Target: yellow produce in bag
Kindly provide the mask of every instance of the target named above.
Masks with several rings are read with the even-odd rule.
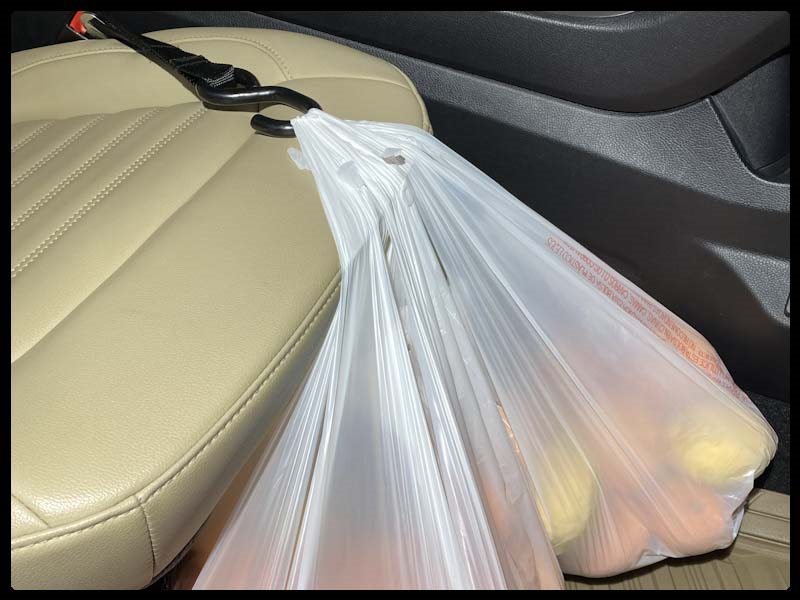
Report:
[[[714,350],[698,333],[425,131],[402,125],[343,121],[316,109],[292,121],[301,151],[291,150],[297,165],[312,172],[339,252],[342,276],[339,305],[317,359],[282,428],[262,460],[197,581],[195,588],[563,588],[561,571],[584,576],[610,576],[672,556],[698,554],[729,545],[737,534],[747,494],[776,451],[776,434],[733,381]]]

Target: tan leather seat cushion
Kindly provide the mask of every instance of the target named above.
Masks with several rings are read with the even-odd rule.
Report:
[[[167,566],[196,532],[302,379],[325,331],[337,299],[338,258],[311,175],[294,167],[285,150],[297,142],[254,135],[246,111],[208,111],[169,74],[116,41],[73,42],[12,55],[12,340],[12,433],[11,456],[12,586],[17,587],[142,587]],[[315,38],[280,31],[192,28],[151,34],[190,51],[250,70],[265,84],[282,84],[314,97],[330,113],[346,118],[401,122],[429,128],[425,107],[408,79],[394,67],[371,56]],[[297,113],[274,106],[263,113],[284,119]]]

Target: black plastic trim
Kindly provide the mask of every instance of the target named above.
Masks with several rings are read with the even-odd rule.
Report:
[[[267,11],[265,15],[524,88],[590,106],[614,111],[649,112],[670,109],[695,101],[730,84],[773,55],[789,46],[789,14],[785,11],[636,11],[620,15],[596,18],[532,11]]]

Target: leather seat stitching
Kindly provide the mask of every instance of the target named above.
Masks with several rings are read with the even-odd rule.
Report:
[[[186,129],[200,117],[207,112],[205,108],[201,106],[165,136],[160,139],[143,154],[121,172],[108,184],[90,200],[83,205],[32,251],[12,268],[10,277],[14,278],[19,275],[59,239],[76,223],[100,202],[106,198],[123,182],[142,165],[154,156],[178,135]]]
[[[127,47],[113,48],[94,48],[81,50],[77,51],[52,55],[46,58],[35,61],[31,63],[25,64],[13,70],[11,76],[13,77],[26,70],[40,65],[58,61],[62,59],[74,57],[80,55],[111,53],[136,53]]]
[[[68,532],[43,540],[32,543],[11,548],[12,553],[16,551],[52,542],[62,538],[81,533],[83,533],[122,517],[136,510],[140,510],[141,506],[137,504],[137,505],[123,512],[83,528]]]
[[[60,182],[43,197],[37,201],[12,221],[11,226],[11,231],[15,231],[18,227],[92,166],[101,158],[125,139],[143,124],[166,109],[159,106],[141,115],[102,147],[98,151],[85,161],[65,179]]]
[[[11,150],[12,154],[18,150],[37,137],[42,133],[54,125],[58,121],[52,120],[41,125],[32,132],[27,136],[15,144],[12,145]]]
[[[187,468],[206,450],[210,447],[227,428],[242,412],[262,389],[275,373],[290,356],[323,312],[340,288],[338,283],[329,294],[324,302],[316,311],[310,322],[306,325],[298,338],[284,354],[279,363],[271,369],[262,383],[227,420],[219,431],[195,453],[193,457],[178,471],[161,484],[142,501],[139,497],[139,492],[133,496],[138,505],[121,513],[108,518],[81,529],[60,534],[48,539],[42,540],[12,548],[12,552],[52,542],[62,538],[87,531],[121,517],[135,510],[141,508],[144,512],[144,505],[151,501],[154,497]],[[277,355],[271,358],[268,364],[275,360]],[[331,282],[340,276],[338,272]]]
[[[292,78],[287,65],[283,58],[271,47],[257,41],[245,38],[222,36],[212,36],[204,37],[195,35],[191,37],[172,40],[168,43],[177,44],[190,41],[215,40],[223,41],[229,39],[233,41],[248,42],[257,46],[265,54],[270,57],[285,77],[288,79]],[[99,49],[95,48],[53,55],[28,64],[23,65],[12,71],[12,77],[24,71],[39,65],[45,64],[59,60],[73,57],[81,55],[111,53],[127,53],[134,54],[136,52],[124,46],[119,48],[115,48]]]
[[[33,165],[12,180],[11,185],[12,189],[20,184],[64,150],[81,137],[93,127],[106,118],[107,115],[101,115],[93,119],[73,133],[69,137],[56,147],[50,150]]]
[[[254,44],[264,51],[267,55],[271,57],[288,81],[293,78],[288,67],[287,61],[273,48],[265,43],[245,37],[224,35],[208,36],[198,36],[196,35],[188,38],[181,38],[172,40],[168,43],[176,44],[194,41],[223,41],[228,40],[246,42]]]
[[[18,496],[11,492],[11,498],[15,500],[27,510],[31,514],[40,521],[45,524],[46,527],[50,527],[47,521],[43,518],[26,503],[21,500]]]
[[[52,327],[37,341],[23,353],[12,360],[12,365],[26,354],[44,339],[62,323],[72,312],[101,287],[103,283],[109,279],[120,270],[131,257],[138,252],[138,247],[117,267],[107,276],[101,281],[74,307],[57,323]],[[210,177],[199,187],[182,203],[178,206],[174,212],[167,216],[159,226],[145,239],[139,245],[140,249],[155,233],[163,225],[194,198],[197,193],[224,169],[227,164],[241,149],[244,145],[240,145],[234,152],[217,167],[213,171]],[[244,143],[250,138],[245,138]]]

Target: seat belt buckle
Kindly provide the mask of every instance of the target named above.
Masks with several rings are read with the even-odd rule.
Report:
[[[86,27],[84,25],[81,20],[81,15],[86,11],[76,11],[69,21],[61,31],[57,39],[57,43],[69,42],[73,41],[90,39],[87,33]]]

